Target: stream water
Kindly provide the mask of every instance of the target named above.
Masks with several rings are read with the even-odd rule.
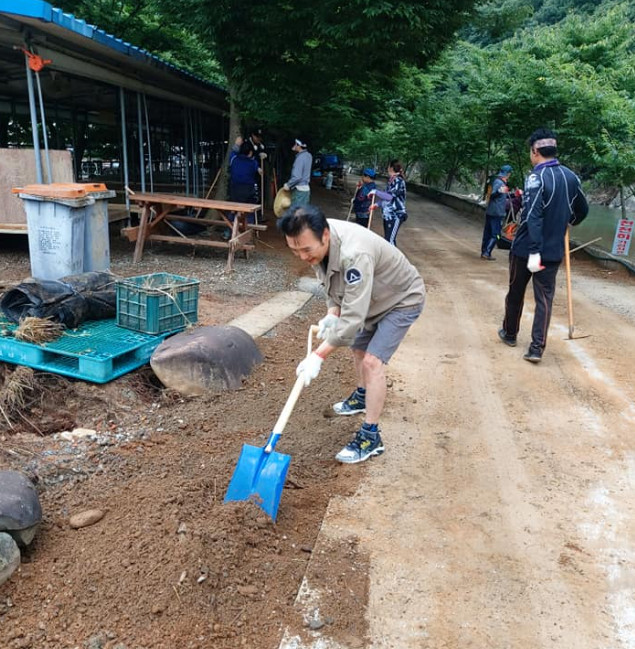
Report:
[[[575,226],[571,231],[571,236],[579,245],[601,236],[601,240],[592,245],[610,253],[612,249],[616,229],[618,221],[622,218],[621,210],[598,205],[590,205],[589,215],[579,226]],[[631,242],[629,254],[626,258],[635,263],[635,242]],[[626,216],[630,219],[635,219],[635,212],[626,211]]]

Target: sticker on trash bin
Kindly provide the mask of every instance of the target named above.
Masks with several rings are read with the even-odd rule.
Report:
[[[44,254],[54,254],[62,248],[61,237],[60,231],[55,228],[50,228],[42,227],[38,229],[39,247],[40,252]]]

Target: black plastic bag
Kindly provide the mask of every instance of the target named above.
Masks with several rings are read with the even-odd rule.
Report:
[[[58,280],[42,280],[30,278],[5,293],[0,303],[0,309],[9,320],[17,323],[25,317],[50,318],[70,328],[77,328],[83,321],[114,318],[116,314],[116,276],[106,272],[90,272],[64,277]]]

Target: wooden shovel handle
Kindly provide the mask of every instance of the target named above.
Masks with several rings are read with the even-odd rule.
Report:
[[[567,297],[568,317],[569,339],[573,338],[574,327],[573,318],[572,290],[571,285],[570,249],[569,232],[569,227],[567,226],[564,239],[565,253],[565,265],[566,277]]]

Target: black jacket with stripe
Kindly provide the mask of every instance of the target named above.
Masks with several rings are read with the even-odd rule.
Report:
[[[569,169],[555,159],[536,165],[526,180],[521,219],[513,241],[512,253],[519,257],[527,257],[531,254],[540,253],[542,261],[559,262],[564,257],[564,236],[568,224],[577,225],[588,215],[588,204],[581,188],[580,179]]]

